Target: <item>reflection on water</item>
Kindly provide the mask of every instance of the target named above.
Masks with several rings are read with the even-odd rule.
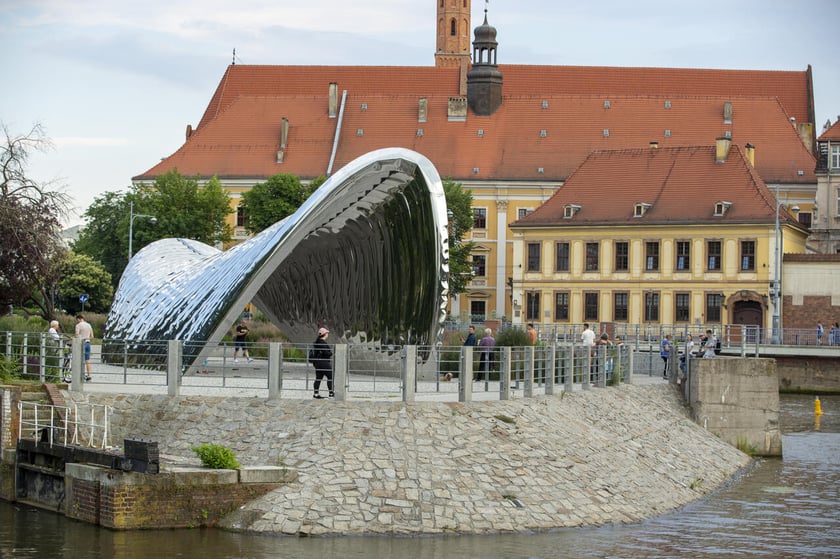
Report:
[[[212,559],[296,558],[300,559],[397,557],[427,559],[474,557],[507,558],[607,557],[611,558],[710,557],[733,556],[766,557],[802,556],[817,557],[840,557],[840,397],[823,397],[819,430],[814,422],[814,396],[782,396],[783,459],[761,460],[708,498],[666,515],[631,525],[565,530],[543,534],[521,535],[400,538],[370,537],[328,538],[296,538],[244,535],[204,529],[131,532],[116,532],[73,521],[52,513],[0,502],[0,558],[64,557],[78,559],[173,557]]]

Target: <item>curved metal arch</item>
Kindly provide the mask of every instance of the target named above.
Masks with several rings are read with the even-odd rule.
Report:
[[[223,252],[194,240],[166,239],[150,244],[132,258],[122,276],[106,325],[105,338],[112,340],[133,340],[132,353],[156,354],[163,340],[184,339],[184,364],[189,367],[201,356],[205,345],[218,343],[251,300],[294,342],[310,342],[319,325],[325,325],[339,338],[360,337],[369,342],[435,344],[442,332],[448,288],[448,262],[449,254],[446,203],[440,176],[428,158],[405,148],[389,148],[371,152],[349,163],[325,182],[295,213],[243,243]]]

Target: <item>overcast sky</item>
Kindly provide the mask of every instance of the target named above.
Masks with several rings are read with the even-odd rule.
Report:
[[[0,91],[0,120],[15,134],[26,132],[38,121],[54,143],[54,149],[30,160],[30,175],[40,181],[53,180],[65,185],[78,210],[67,225],[80,223],[79,215],[104,191],[127,189],[132,176],[142,173],[183,144],[186,124],[196,126],[235,50],[238,64],[434,65],[436,0],[264,0],[0,0],[0,56],[4,79]],[[779,70],[803,70],[813,65],[818,135],[827,119],[834,122],[840,114],[840,0],[602,0],[595,2],[544,0],[491,0],[488,21],[498,29],[498,63]],[[485,1],[472,0],[472,27],[482,23]]]

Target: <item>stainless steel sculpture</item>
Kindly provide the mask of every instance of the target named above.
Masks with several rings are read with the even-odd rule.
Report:
[[[203,355],[205,346],[219,342],[248,302],[252,302],[294,342],[311,342],[319,325],[326,325],[337,339],[358,336],[368,342],[434,344],[442,331],[448,288],[448,244],[446,203],[440,177],[430,161],[418,153],[400,148],[376,150],[351,162],[326,181],[294,214],[232,249],[223,252],[199,242],[183,239],[164,239],[147,246],[133,257],[123,274],[106,325],[106,340],[132,340],[131,354],[162,354],[161,345],[172,339],[184,340],[184,364],[187,368]]]

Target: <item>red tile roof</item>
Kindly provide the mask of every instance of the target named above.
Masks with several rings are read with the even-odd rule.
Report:
[[[715,146],[703,147],[655,148],[593,152],[547,202],[525,217],[515,222],[511,227],[526,227],[600,225],[653,225],[774,223],[776,206],[774,195],[747,160],[738,146],[732,146],[724,163],[717,163]],[[731,207],[720,217],[714,216],[714,208],[717,201],[731,202]],[[634,210],[637,203],[651,204],[642,217],[634,217]],[[572,218],[564,218],[565,207],[571,204],[581,207]],[[782,209],[781,218],[795,225],[795,218]]]
[[[810,72],[790,72],[546,66],[500,66],[504,76],[503,106],[489,118],[469,114],[466,121],[452,122],[447,119],[447,102],[458,93],[458,69],[426,67],[235,66],[229,67],[194,133],[177,152],[134,179],[148,180],[176,167],[182,174],[260,180],[284,171],[307,179],[327,173],[337,120],[327,116],[328,91],[331,81],[348,94],[333,171],[365,152],[382,147],[406,147],[427,155],[442,175],[459,180],[564,180],[592,150],[643,147],[655,139],[662,147],[706,145],[729,131],[735,144],[753,143],[757,148],[756,165],[767,182],[814,183],[814,159],[789,121],[791,115],[804,120],[812,105],[808,97]],[[276,163],[282,117],[290,119],[289,139],[283,164]],[[418,122],[418,98],[428,98],[428,121]],[[723,123],[723,106],[727,100],[733,104],[732,124]]]
[[[835,141],[840,140],[840,117],[838,120],[824,132],[819,136],[818,141]]]

